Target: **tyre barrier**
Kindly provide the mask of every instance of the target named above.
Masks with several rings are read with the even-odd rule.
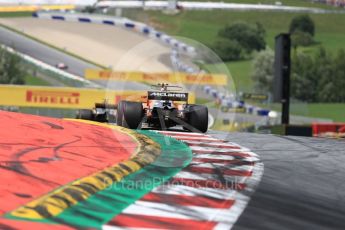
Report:
[[[182,72],[191,73],[198,73],[201,71],[198,69],[196,69],[186,64],[180,60],[179,56],[179,52],[177,50],[173,49],[171,52],[170,59],[172,64],[175,69]]]
[[[204,89],[203,87],[204,92],[212,97],[217,101],[220,106],[221,110],[224,112],[232,111],[234,109],[242,109],[244,113],[265,117],[269,116],[269,113],[272,111],[268,109],[264,109],[260,107],[247,104],[243,101],[239,100],[236,99],[235,95],[230,95],[226,96],[226,94],[215,89],[210,86],[204,86]]]

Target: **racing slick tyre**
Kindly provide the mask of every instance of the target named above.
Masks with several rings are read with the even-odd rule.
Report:
[[[88,109],[81,109],[79,110],[78,111],[76,117],[77,119],[90,120],[94,120],[94,118],[93,111]]]
[[[134,129],[138,128],[138,127],[141,122],[143,118],[143,107],[142,103],[138,102],[122,101],[120,101],[118,105],[117,112],[117,116],[116,121],[117,125],[122,126],[126,128]]]
[[[189,105],[188,119],[188,123],[193,127],[203,133],[207,132],[208,128],[208,109],[206,106],[198,105]]]

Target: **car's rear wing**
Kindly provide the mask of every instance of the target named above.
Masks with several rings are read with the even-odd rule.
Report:
[[[169,92],[152,91],[148,91],[148,100],[163,100],[180,101],[188,101],[188,93]]]

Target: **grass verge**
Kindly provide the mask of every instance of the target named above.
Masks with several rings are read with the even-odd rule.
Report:
[[[45,81],[44,80],[34,76],[30,75],[26,75],[24,81],[25,79],[25,83],[26,85],[43,86],[51,86],[51,84],[49,82]]]
[[[32,16],[32,12],[0,12],[0,18],[4,18],[19,17],[30,17]]]

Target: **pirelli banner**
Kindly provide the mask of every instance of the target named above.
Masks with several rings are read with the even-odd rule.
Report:
[[[142,102],[146,101],[147,91],[115,91],[100,89],[71,88],[67,87],[46,87],[24,86],[4,85],[0,85],[0,106],[7,106],[30,107],[58,108],[77,109],[89,109],[93,108],[95,103],[100,103],[106,100],[112,104],[116,104],[121,100],[142,101]],[[189,94],[189,103],[195,103],[195,98],[194,94]]]
[[[212,85],[227,85],[227,76],[223,74],[199,74],[177,73],[155,73],[133,72],[122,72],[106,70],[85,69],[85,78],[92,80],[104,80],[125,81],[129,81],[142,82],[152,84],[156,84],[160,82],[167,82],[175,84],[179,83],[186,84]]]

